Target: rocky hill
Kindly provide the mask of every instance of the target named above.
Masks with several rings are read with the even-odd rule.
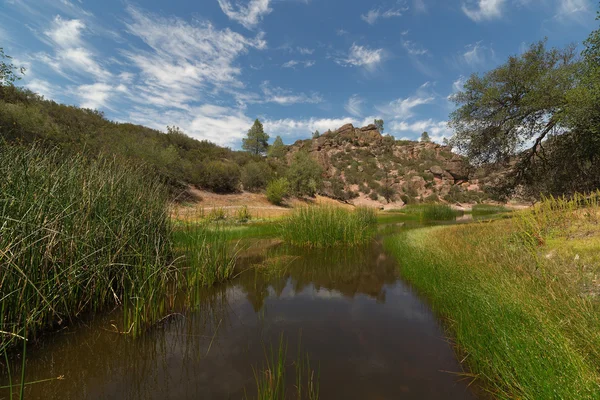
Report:
[[[353,203],[391,208],[404,204],[431,201],[439,201],[452,203],[481,201],[487,198],[465,160],[460,156],[451,152],[449,147],[433,143],[395,140],[392,136],[382,136],[374,124],[357,129],[351,124],[347,124],[334,131],[330,131],[313,140],[300,140],[290,146],[287,156],[289,161],[297,151],[307,151],[324,169],[323,194]]]

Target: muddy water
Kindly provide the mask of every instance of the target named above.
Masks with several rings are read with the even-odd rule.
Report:
[[[455,374],[461,370],[438,322],[425,305],[398,276],[396,262],[385,254],[379,242],[362,248],[339,250],[309,250],[272,246],[268,250],[250,251],[242,264],[259,266],[244,272],[229,284],[199,292],[191,310],[170,317],[146,335],[136,340],[111,332],[111,319],[119,318],[117,313],[72,327],[45,339],[28,355],[26,380],[31,381],[61,376],[65,378],[28,386],[26,399],[236,399],[255,396],[254,368],[260,368],[265,359],[265,349],[278,342],[282,335],[288,346],[288,366],[296,359],[298,347],[309,356],[312,366],[319,370],[321,399],[473,399],[465,381]],[[291,368],[288,373],[292,386],[294,372]],[[7,398],[9,394],[0,390],[0,398]],[[2,376],[0,386],[7,381]]]

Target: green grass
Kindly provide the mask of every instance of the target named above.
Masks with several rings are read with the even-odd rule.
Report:
[[[479,383],[496,397],[503,399],[596,399],[600,396],[600,306],[597,295],[600,291],[595,277],[600,273],[600,234],[598,196],[583,196],[571,201],[564,199],[549,199],[531,210],[517,213],[514,218],[466,225],[437,227],[412,230],[387,239],[384,244],[399,260],[401,273],[429,302],[431,306],[442,318],[456,345],[459,357]]]
[[[449,205],[439,204],[419,204],[417,205],[407,205],[403,208],[400,211],[408,215],[418,216],[420,220],[437,221],[454,220],[458,216],[462,214],[460,211],[454,210]]]
[[[356,245],[365,243],[371,240],[374,234],[376,222],[376,214],[374,210],[369,208],[357,208],[353,210],[348,210],[340,207],[322,206],[300,208],[294,211],[281,222],[281,235],[283,239],[292,244],[309,247],[330,247],[340,245]]]
[[[490,215],[502,213],[510,212],[510,209],[500,205],[477,204],[472,207],[472,212],[473,216],[486,215]]]
[[[142,168],[107,158],[89,160],[82,157],[64,157],[61,153],[36,146],[28,148],[0,143],[0,271],[0,332],[0,352],[19,343],[21,337],[33,338],[39,332],[67,322],[87,312],[94,312],[121,304],[125,305],[126,325],[136,329],[156,319],[157,313],[143,306],[160,294],[174,269],[171,263],[171,225],[167,209],[168,194],[165,186]]]
[[[260,400],[274,400],[297,399],[318,400],[319,396],[319,374],[312,369],[308,355],[303,355],[298,345],[298,355],[296,360],[293,365],[295,376],[295,384],[292,391],[286,383],[286,378],[288,365],[286,365],[287,353],[287,348],[282,335],[279,341],[279,345],[275,350],[272,346],[269,352],[265,351],[265,362],[262,368],[254,368],[254,373],[257,393],[255,399]]]

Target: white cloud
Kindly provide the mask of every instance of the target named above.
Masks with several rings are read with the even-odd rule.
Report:
[[[431,83],[427,82],[425,84],[421,85],[414,95],[406,98],[400,98],[392,101],[382,106],[378,106],[377,109],[387,117],[393,118],[399,120],[405,120],[414,116],[414,111],[413,109],[419,106],[432,103],[436,98],[436,96],[431,89]]]
[[[82,108],[97,109],[103,107],[107,107],[108,101],[112,94],[114,89],[113,86],[103,83],[94,83],[96,84],[80,85],[75,92],[80,100],[80,105]]]
[[[303,65],[305,69],[314,66],[316,62],[313,60],[300,61],[294,60],[290,60],[283,64],[282,65],[283,68],[295,68],[296,66]]]
[[[218,91],[232,88],[241,88],[244,84],[238,80],[242,69],[235,64],[236,59],[251,48],[262,49],[267,48],[262,33],[251,39],[227,29],[223,30],[215,29],[211,23],[207,22],[192,24],[177,18],[166,18],[146,13],[132,7],[127,8],[133,20],[127,27],[128,32],[144,41],[152,51],[134,49],[123,53],[141,72],[142,83],[137,87],[142,93],[140,101],[162,106],[189,108],[185,103],[200,100],[201,89],[212,88]]]
[[[462,61],[471,67],[475,67],[483,65],[488,61],[488,58],[493,58],[495,55],[494,51],[492,48],[482,44],[482,42],[477,42],[477,43],[468,45],[466,46],[467,50],[462,54]]]
[[[336,32],[337,35],[339,36],[343,36],[349,34],[349,32],[343,29],[338,29]]]
[[[353,94],[348,100],[345,106],[345,110],[351,115],[356,117],[360,117],[362,114],[362,105],[364,102],[357,94]]]
[[[418,120],[413,122],[399,121],[392,121],[389,125],[389,129],[394,133],[408,132],[412,133],[415,138],[423,132],[427,131],[429,135],[434,142],[441,143],[444,137],[448,139],[452,136],[452,132],[448,125],[447,121],[436,121],[432,119],[428,119],[424,120]]]
[[[337,59],[336,62],[341,65],[358,66],[364,67],[370,70],[375,68],[383,61],[384,55],[384,49],[370,49],[366,47],[354,44],[350,48],[347,58]]]
[[[33,79],[27,83],[25,87],[38,94],[43,96],[47,99],[54,99],[57,93],[57,88],[53,85],[45,80],[37,79]]]
[[[260,23],[263,17],[271,12],[272,10],[269,6],[270,0],[249,0],[247,5],[245,6],[238,4],[234,6],[230,0],[217,0],[222,10],[227,16],[229,18],[238,22],[248,29],[251,29]]]
[[[467,3],[463,3],[462,8],[463,12],[472,20],[478,22],[502,17],[502,9],[504,4],[506,0],[477,0],[475,1],[470,1],[468,6]]]
[[[403,46],[410,55],[418,56],[421,55],[425,55],[429,53],[430,52],[426,49],[419,46],[415,43],[409,40],[403,40],[402,43]]]
[[[456,93],[461,91],[464,89],[464,85],[466,81],[466,78],[462,75],[454,81],[452,86],[453,92],[454,93]]]
[[[279,135],[283,138],[305,138],[309,137],[310,133],[318,130],[321,132],[327,132],[329,129],[334,130],[345,124],[352,123],[356,126],[360,123],[353,118],[346,117],[344,118],[331,118],[317,119],[313,118],[300,120],[294,119],[278,119],[274,120],[266,119],[263,123],[266,131],[272,136]]]
[[[261,89],[264,95],[264,102],[271,102],[283,105],[290,105],[300,103],[305,103],[314,104],[321,103],[323,100],[321,96],[317,93],[313,93],[309,95],[302,93],[298,93],[296,94],[289,90],[278,87],[271,87],[268,81],[266,81],[261,84]]]
[[[580,23],[584,23],[591,20],[590,15],[593,14],[593,7],[588,0],[560,0],[555,18],[563,22],[570,21],[574,21]]]
[[[311,55],[314,53],[314,49],[299,47],[297,47],[297,50],[300,54],[305,55]]]
[[[209,104],[205,104],[186,110],[166,110],[157,114],[154,108],[137,108],[130,112],[127,119],[132,122],[145,125],[162,131],[168,125],[177,125],[187,134],[199,140],[208,140],[222,146],[239,147],[242,139],[252,124],[253,120],[240,111],[232,108]]]
[[[379,18],[389,18],[402,16],[403,12],[407,11],[407,8],[395,9],[390,9],[383,11],[379,8],[375,9],[371,9],[365,14],[361,15],[361,19],[362,19],[366,22],[371,25],[375,24]]]
[[[50,37],[53,42],[59,46],[65,48],[80,47],[82,44],[81,32],[85,29],[85,25],[80,19],[62,19],[58,14],[53,21],[50,29],[44,32],[46,36]]]

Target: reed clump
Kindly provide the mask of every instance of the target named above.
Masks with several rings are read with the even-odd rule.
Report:
[[[529,210],[518,212],[510,219],[464,225],[427,228],[408,231],[386,240],[386,247],[397,256],[403,277],[428,299],[430,305],[443,318],[472,377],[477,380],[497,398],[508,399],[518,398],[525,399],[559,398],[580,399],[600,398],[600,287],[596,278],[600,272],[600,193],[565,198],[548,198]]]
[[[441,204],[421,204],[417,205],[406,205],[401,211],[409,215],[416,215],[422,220],[437,221],[454,220],[458,216],[462,214],[462,212],[452,209],[449,205]]]
[[[0,143],[0,277],[0,352],[17,343],[20,337],[32,337],[38,332],[77,317],[86,312],[95,312],[107,307],[122,304],[139,310],[162,291],[174,270],[171,261],[171,224],[167,209],[168,191],[160,181],[142,167],[102,156],[92,160],[79,156],[66,157],[57,150],[46,150],[39,146],[24,147]],[[126,321],[128,325],[138,326],[150,321],[157,315],[136,315],[135,322]]]
[[[295,245],[310,247],[330,247],[340,245],[356,245],[363,244],[371,240],[375,234],[376,214],[373,208],[359,207],[353,210],[348,210],[340,207],[326,206],[315,206],[301,208],[294,211],[281,223],[281,235],[284,240]]]

